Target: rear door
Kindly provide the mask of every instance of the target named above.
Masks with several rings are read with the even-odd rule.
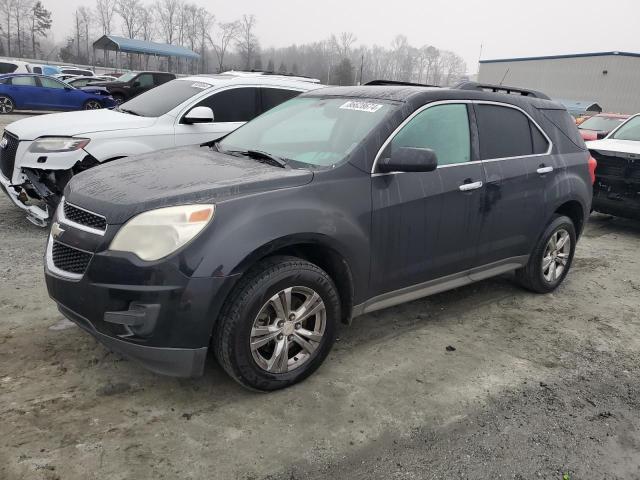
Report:
[[[18,108],[32,108],[36,109],[41,108],[46,99],[38,87],[36,79],[34,76],[17,76],[9,79],[8,85],[10,85],[8,89],[10,94],[13,98]]]
[[[478,253],[479,265],[486,265],[510,261],[517,263],[530,253],[546,221],[546,189],[553,181],[554,169],[551,157],[551,142],[539,126],[522,110],[514,106],[503,104],[475,102],[474,106],[479,140],[479,151],[486,178],[486,193],[482,208],[483,219],[479,236]]]
[[[418,173],[410,172],[383,174],[372,172],[372,242],[371,297],[409,287],[418,288],[423,283],[460,273],[476,266],[476,245],[480,223],[480,213],[484,196],[484,175],[481,163],[477,160],[470,127],[471,107],[467,102],[447,102],[430,106],[414,115],[394,137],[383,151],[381,157],[389,156],[396,148],[407,147],[429,148],[435,151],[439,164],[435,171]]]
[[[216,91],[185,110],[175,127],[176,146],[198,144],[214,140],[223,136],[239,127],[257,116],[260,112],[259,101],[260,103],[259,88],[251,86],[245,86]],[[184,115],[197,106],[203,106],[211,108],[214,114],[214,121],[209,123],[188,124],[184,122]]]

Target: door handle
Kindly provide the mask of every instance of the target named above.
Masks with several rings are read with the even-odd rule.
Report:
[[[545,174],[553,172],[554,168],[551,166],[539,166],[541,167],[537,169],[537,173],[542,175]]]
[[[478,182],[466,183],[465,183],[459,186],[459,190],[464,192],[478,189],[482,187],[484,182],[480,181],[476,181]]]

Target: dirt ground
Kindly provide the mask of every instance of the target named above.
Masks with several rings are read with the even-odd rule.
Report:
[[[288,390],[270,394],[250,393],[229,380],[211,358],[203,378],[185,380],[157,376],[110,352],[78,328],[65,321],[48,298],[42,276],[42,256],[47,232],[34,226],[2,194],[0,204],[0,479],[236,479],[240,480],[345,479],[640,479],[640,223],[594,214],[579,245],[573,268],[563,286],[554,294],[542,296],[523,291],[505,276],[355,319],[353,326],[341,328],[340,338],[323,367],[307,381]]]

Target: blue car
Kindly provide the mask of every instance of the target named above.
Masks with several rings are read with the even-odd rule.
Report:
[[[88,109],[113,108],[117,104],[106,89],[99,87],[86,87],[79,89],[71,86],[55,78],[43,75],[31,74],[9,74],[0,76],[0,114],[7,114],[17,110],[55,110],[66,111]]]

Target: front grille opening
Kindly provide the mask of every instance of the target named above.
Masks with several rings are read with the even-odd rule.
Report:
[[[69,220],[82,225],[99,230],[105,231],[107,226],[105,218],[101,216],[76,207],[66,202],[65,202],[63,207],[64,211],[64,216]]]
[[[18,138],[15,137],[7,132],[4,132],[2,139],[3,148],[0,148],[0,171],[2,172],[3,176],[10,180],[13,175],[14,164],[19,142]]]
[[[92,257],[92,254],[76,249],[54,241],[52,248],[52,260],[55,267],[63,271],[75,274],[84,274]]]

